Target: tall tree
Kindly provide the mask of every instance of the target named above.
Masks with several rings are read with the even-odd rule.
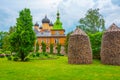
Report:
[[[87,12],[87,13],[83,19],[82,17],[79,21],[80,24],[79,27],[86,32],[90,32],[93,33],[105,30],[105,21],[103,17],[99,12],[99,9],[89,9]]]
[[[33,48],[35,40],[35,34],[32,27],[33,26],[31,13],[29,9],[26,8],[22,10],[22,12],[21,10],[19,14],[19,18],[17,18],[16,29],[15,27],[15,32],[11,34],[10,39],[11,46],[12,46],[15,52],[17,52],[17,56],[22,60],[20,61],[24,61],[25,58]]]
[[[65,51],[67,55],[68,53],[68,47],[70,34],[72,34],[73,30],[72,32],[69,32],[66,37],[65,44]]]
[[[4,40],[7,35],[8,37],[8,32],[0,32],[0,48],[4,49],[3,48],[3,45],[5,41]]]

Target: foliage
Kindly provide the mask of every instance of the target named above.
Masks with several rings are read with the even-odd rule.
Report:
[[[59,56],[61,49],[61,44],[58,43],[57,46],[56,50],[57,48],[57,53]]]
[[[26,57],[25,60],[26,61],[30,61],[30,58]]]
[[[3,38],[9,34],[6,32],[0,32],[0,49],[3,49],[3,43],[6,42],[2,39],[5,39]],[[3,41],[4,41],[4,42],[3,42]]]
[[[14,61],[18,61],[20,59],[18,57],[14,57],[13,60]]]
[[[53,44],[50,44],[50,52],[52,55],[53,51]]]
[[[40,53],[38,52],[36,52],[36,56],[39,57],[40,55]]]
[[[10,47],[9,37],[10,37],[8,33],[4,36],[3,40],[3,44],[2,47],[4,51],[11,51],[11,45]]]
[[[5,56],[6,55],[2,53],[1,55],[0,53],[0,58],[4,58]]]
[[[8,60],[12,60],[12,57],[10,56],[7,57]]]
[[[99,60],[93,60],[93,64],[87,65],[71,65],[67,63],[68,59],[67,57],[63,57],[63,56],[57,59],[47,60],[33,60],[29,62],[17,62],[9,61],[4,58],[0,58],[0,80],[8,80],[9,77],[9,80],[15,80],[13,79],[20,80],[52,80],[119,80],[120,78],[120,66],[103,65]],[[21,77],[18,77],[19,76]]]
[[[15,32],[16,28],[16,26],[10,26],[9,31],[9,35],[14,32]]]
[[[79,22],[81,24],[77,27],[79,27],[86,32],[96,33],[97,32],[106,30],[105,29],[105,19],[104,21],[103,16],[99,13],[99,9],[89,9],[87,12],[87,13],[84,18],[81,18]]]
[[[40,51],[39,50],[39,45],[37,40],[36,45],[36,52]]]
[[[67,55],[68,53],[68,46],[70,34],[73,32],[69,32],[66,37],[65,44],[65,51]]]
[[[89,33],[88,36],[89,36],[92,48],[93,58],[100,59],[100,55],[101,45],[102,34],[104,34],[102,32],[98,32],[94,34]]]
[[[3,53],[7,54],[11,54],[11,51],[6,51]]]
[[[13,51],[17,52],[17,56],[22,60],[20,61],[24,61],[25,58],[33,48],[35,40],[35,34],[32,28],[33,24],[32,22],[32,18],[30,10],[25,8],[24,10],[20,11],[19,16],[19,18],[17,18],[16,29],[15,27],[15,32],[11,33],[10,38],[10,42],[11,46],[13,49]]]
[[[4,52],[0,51],[0,55],[1,54]]]
[[[43,42],[41,43],[42,47],[42,52],[46,52],[46,44]]]

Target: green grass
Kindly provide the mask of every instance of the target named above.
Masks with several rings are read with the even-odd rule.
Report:
[[[5,58],[0,58],[0,80],[120,80],[120,66],[113,66],[100,64],[100,61],[96,60],[94,60],[93,64],[87,65],[74,65],[68,64],[67,57],[59,57],[61,58],[50,60],[32,60],[29,62],[19,62],[9,61]]]

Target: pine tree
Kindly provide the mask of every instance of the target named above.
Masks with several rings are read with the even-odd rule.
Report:
[[[18,19],[17,17],[16,29],[15,27],[15,32],[10,35],[10,41],[11,45],[16,53],[17,53],[17,56],[22,60],[20,61],[24,61],[25,58],[33,48],[35,40],[35,34],[32,28],[33,24],[32,22],[32,18],[31,14],[30,9],[25,8],[25,10],[24,8],[21,12],[20,10],[19,17]]]

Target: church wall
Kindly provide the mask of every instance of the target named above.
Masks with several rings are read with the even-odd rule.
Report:
[[[44,41],[47,45],[46,46],[46,52],[50,52],[50,43],[53,43],[54,45],[53,51],[56,55],[57,51],[57,48],[56,50],[57,44],[55,44],[55,40],[56,38],[42,38],[38,38],[39,48],[39,52],[42,52],[42,47],[41,44],[43,39]],[[58,38],[59,39],[59,43],[62,45],[61,48],[61,54],[65,54],[65,52],[64,48],[65,50],[64,46],[65,38]],[[47,44],[46,41],[48,39],[49,41]]]
[[[43,23],[42,26],[43,29],[50,29],[49,24],[47,23]]]
[[[63,35],[64,34],[64,30],[52,30],[51,33],[52,35],[56,35],[56,31],[57,33],[58,31],[59,35]]]

